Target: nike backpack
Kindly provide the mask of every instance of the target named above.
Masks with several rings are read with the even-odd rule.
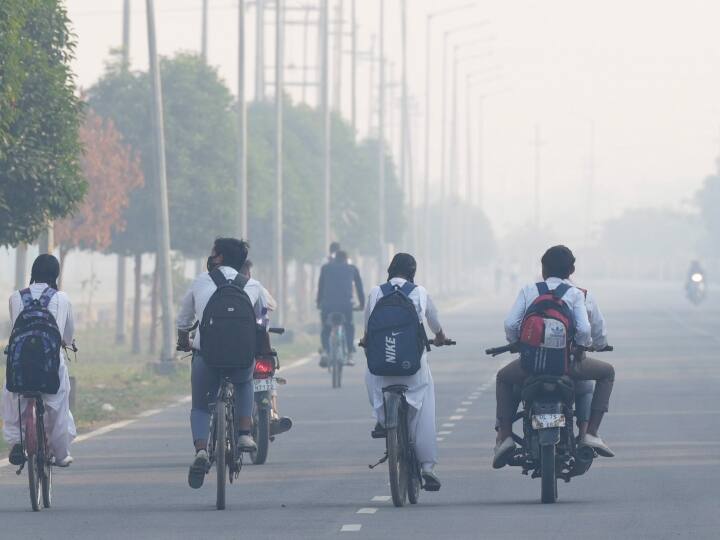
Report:
[[[568,373],[569,366],[570,348],[574,337],[575,329],[573,315],[568,305],[563,301],[563,297],[572,286],[563,283],[551,292],[544,281],[536,284],[539,295],[528,308],[521,324],[519,341],[521,364],[524,370],[534,375],[564,375]]]
[[[229,369],[250,367],[253,363],[255,355],[257,322],[253,304],[244,289],[248,279],[238,274],[234,280],[228,280],[220,269],[215,269],[208,274],[217,287],[204,309],[200,325],[201,355],[209,367]]]
[[[413,303],[408,296],[417,286],[408,281],[402,287],[386,283],[381,286],[382,297],[378,300],[368,320],[365,351],[369,372],[379,376],[407,376],[415,374],[420,368],[422,355],[428,343],[424,328]]]
[[[57,292],[48,286],[38,299],[34,299],[29,289],[20,290],[23,309],[14,323],[6,352],[7,356],[6,373],[6,387],[9,392],[19,393],[40,392],[46,394],[56,394],[60,386],[59,372],[62,337],[55,318],[48,309],[50,302]]]

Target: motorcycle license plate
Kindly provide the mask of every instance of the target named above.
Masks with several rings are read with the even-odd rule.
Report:
[[[275,383],[273,379],[254,379],[253,382],[254,388],[254,392],[271,391],[275,389]]]
[[[542,414],[538,415],[532,415],[532,425],[533,429],[537,429],[561,427],[565,427],[566,423],[565,418],[563,414]]]

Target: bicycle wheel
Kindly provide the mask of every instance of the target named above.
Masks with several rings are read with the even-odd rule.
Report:
[[[41,471],[42,501],[44,508],[50,508],[52,500],[52,466],[48,457],[48,449],[43,420],[40,418],[38,422],[38,431],[39,451],[37,456],[38,466],[38,470]]]
[[[253,464],[260,465],[265,463],[268,455],[270,438],[270,410],[269,406],[258,407],[257,401],[254,405],[253,416],[253,437],[257,446],[257,451],[249,453]],[[269,399],[269,396],[262,398]]]
[[[216,406],[215,459],[217,478],[217,483],[216,506],[219,511],[225,509],[226,468],[227,430],[226,403],[223,401],[219,401]]]
[[[406,421],[402,409],[398,413],[398,427],[391,428],[387,429],[387,436],[386,440],[387,448],[390,484],[393,503],[395,507],[401,507],[405,505],[407,494],[407,471],[403,430],[399,427]]]

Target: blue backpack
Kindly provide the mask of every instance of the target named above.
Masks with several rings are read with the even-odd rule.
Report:
[[[54,289],[47,287],[38,299],[33,298],[29,288],[19,292],[23,303],[23,309],[15,321],[7,349],[6,386],[8,391],[17,393],[40,392],[47,394],[56,394],[60,386],[59,370],[60,364],[60,351],[62,344],[62,337],[55,318],[48,309],[50,302],[56,293]]]
[[[408,281],[402,287],[386,283],[380,287],[383,296],[379,299],[372,312],[368,321],[365,350],[369,370],[373,375],[384,376],[411,376],[420,369],[423,350],[429,345],[423,325],[418,316],[415,306],[408,296],[417,286]]]

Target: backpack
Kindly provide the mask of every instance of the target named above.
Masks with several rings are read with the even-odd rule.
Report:
[[[417,286],[408,281],[401,287],[386,283],[381,286],[382,297],[377,302],[368,320],[365,352],[369,371],[374,375],[383,376],[409,376],[417,372],[420,368],[423,351],[428,345],[427,337],[414,305],[408,296]]]
[[[575,326],[572,312],[569,307],[562,299],[571,286],[564,283],[560,284],[555,290],[550,291],[545,281],[536,284],[539,295],[527,309],[520,327],[520,351],[521,365],[526,372],[537,375],[564,375],[568,373],[569,365],[570,347],[575,335]]]
[[[29,288],[20,291],[23,307],[14,324],[7,349],[6,380],[6,387],[8,391],[16,393],[39,392],[46,394],[56,394],[61,386],[59,374],[62,337],[55,318],[47,308],[57,291],[48,286],[37,300],[33,298]]]
[[[201,355],[208,366],[218,368],[247,368],[252,365],[255,356],[257,323],[254,307],[244,288],[249,279],[238,274],[234,280],[227,280],[220,269],[215,269],[208,274],[217,287],[204,309],[200,325],[201,345]]]

